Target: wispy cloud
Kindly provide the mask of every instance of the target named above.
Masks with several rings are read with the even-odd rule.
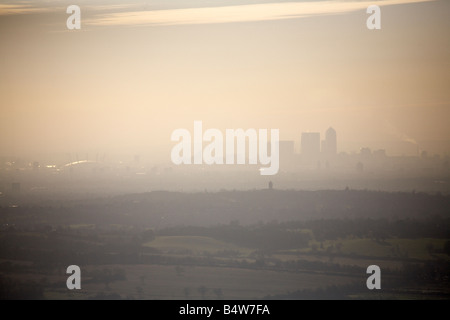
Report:
[[[329,15],[346,13],[359,10],[364,10],[370,5],[375,4],[382,6],[435,1],[433,0],[390,0],[368,1],[338,0],[334,1],[312,1],[284,2],[207,7],[153,10],[137,10],[148,6],[143,3],[135,3],[119,2],[111,5],[99,4],[94,1],[81,3],[80,7],[88,13],[88,18],[83,21],[83,25],[100,26],[151,26],[204,24],[263,21],[289,19],[320,15]],[[21,1],[0,3],[0,16],[7,15],[30,14],[65,11],[65,7],[61,6],[61,1],[52,0],[40,1]]]
[[[37,13],[44,12],[53,11],[54,9],[47,7],[38,7],[31,4],[0,4],[0,16],[5,15],[11,15],[24,14]]]
[[[134,4],[128,4],[100,5],[93,5],[81,6],[81,7],[89,10],[98,11],[118,11],[120,10],[134,8],[144,6],[141,4],[136,4],[132,3]]]
[[[41,1],[19,1],[4,3],[0,3],[0,16],[9,15],[13,15],[32,14],[50,12],[64,12],[69,4],[69,2],[64,5],[59,1],[55,0]],[[121,12],[132,9],[135,9],[144,6],[141,4],[134,4],[127,3],[104,5],[92,3],[82,3],[78,5],[82,8],[82,10],[97,12],[108,13],[120,11]]]
[[[172,25],[208,24],[221,23],[246,22],[276,20],[298,18],[319,15],[341,14],[358,10],[364,10],[375,1],[320,1],[318,2],[291,2],[228,6],[162,10],[117,12],[105,14],[99,14],[85,22],[85,24],[95,26],[140,26],[153,25],[157,26]],[[374,2],[379,6],[393,5],[413,3],[433,1],[434,0],[382,0]]]

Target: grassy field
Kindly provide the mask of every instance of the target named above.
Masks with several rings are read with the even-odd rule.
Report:
[[[372,239],[366,239],[354,238],[350,239],[328,240],[321,243],[313,240],[309,242],[309,246],[306,248],[287,250],[280,252],[273,252],[272,257],[285,261],[298,259],[315,260],[331,262],[347,265],[368,265],[372,263],[383,261],[386,266],[390,268],[396,268],[401,266],[401,260],[405,258],[415,259],[424,261],[438,258],[445,259],[449,259],[449,256],[442,253],[446,239],[430,239],[426,238],[416,239],[388,239],[384,241],[376,241]],[[246,257],[255,250],[248,248],[244,248],[208,237],[196,236],[161,236],[143,245],[154,248],[166,253],[179,253],[202,254],[207,253],[214,254],[226,250],[235,252],[239,257]],[[331,253],[334,258],[329,258]]]
[[[329,285],[337,285],[365,281],[364,275],[359,279],[355,277],[343,276],[336,276],[321,274],[280,272],[265,270],[255,270],[221,267],[184,267],[149,265],[112,265],[107,268],[120,268],[125,270],[127,279],[123,281],[118,281],[107,285],[100,283],[91,284],[87,283],[83,284],[81,292],[70,292],[62,286],[57,290],[49,290],[45,293],[46,298],[57,299],[77,298],[81,299],[100,293],[112,293],[117,292],[124,296],[143,299],[255,299],[275,294],[282,294],[301,289],[311,289]],[[83,266],[83,269],[96,268],[92,266]],[[205,289],[203,296],[201,293],[200,286]]]
[[[310,241],[308,249],[292,250],[305,253],[320,252],[329,252],[337,254],[351,255],[368,257],[391,258],[409,258],[423,260],[435,259],[437,257],[444,258],[447,256],[439,253],[443,251],[444,244],[447,239],[430,239],[426,238],[416,239],[388,239],[384,241],[377,241],[367,238],[361,239],[357,238],[355,239],[350,239],[328,240],[321,243],[316,241]]]
[[[232,250],[244,254],[248,253],[250,250],[246,248],[239,247],[235,245],[214,239],[209,237],[197,236],[161,236],[143,245],[145,246],[150,247],[166,252],[179,252],[188,251],[197,254],[206,252],[210,253],[214,253],[225,250]]]
[[[364,268],[375,263],[383,269],[401,269],[405,259],[416,259],[422,261],[432,260],[438,257],[447,257],[440,253],[446,240],[442,239],[388,239],[382,242],[369,239],[354,238],[320,242],[310,241],[308,248],[294,249],[268,253],[263,257],[269,262],[265,266],[230,264],[230,261],[245,260],[251,263],[256,263],[255,249],[239,247],[233,244],[202,236],[159,236],[143,245],[159,250],[158,256],[174,257],[180,259],[190,256],[204,259],[205,254],[209,254],[219,261],[223,258],[224,264],[204,264],[206,260],[201,260],[203,264],[195,265],[176,265],[177,262],[162,265],[155,263],[146,265],[140,264],[100,265],[80,265],[82,272],[82,291],[68,291],[65,285],[67,277],[64,271],[59,270],[52,275],[26,273],[16,274],[17,280],[39,283],[46,283],[44,295],[46,299],[80,299],[116,296],[125,299],[257,299],[272,295],[281,295],[301,290],[324,288],[335,285],[347,285],[358,283],[364,288],[367,277]],[[357,266],[362,268],[362,272],[332,271],[319,271],[321,268],[276,269],[271,261],[285,262],[303,260],[345,266]],[[376,292],[368,292],[352,298],[377,299],[381,298],[406,299],[422,298],[423,293],[418,288],[404,288],[404,293]],[[93,271],[122,269],[127,279],[105,282],[101,280],[92,281]],[[222,254],[227,251],[233,252],[232,258]],[[389,275],[383,279],[384,283],[390,279]]]

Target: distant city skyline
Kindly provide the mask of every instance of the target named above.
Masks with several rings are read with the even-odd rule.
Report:
[[[0,25],[2,29],[0,53],[0,112],[0,155],[11,156],[66,153],[93,154],[142,154],[153,158],[155,162],[168,160],[171,146],[170,135],[174,129],[189,126],[195,119],[201,119],[206,126],[224,130],[228,128],[280,128],[280,140],[295,141],[294,149],[298,152],[302,132],[320,132],[323,140],[325,131],[331,126],[338,132],[338,152],[357,153],[361,147],[386,150],[387,155],[416,155],[425,150],[430,154],[450,155],[450,90],[450,38],[449,1],[381,0],[382,30],[367,30],[365,2],[345,1],[254,1],[251,6],[245,1],[216,1],[212,4],[196,0],[154,1],[151,5],[144,1],[81,1],[81,30],[68,30],[66,7],[59,1],[16,2],[0,0]]]

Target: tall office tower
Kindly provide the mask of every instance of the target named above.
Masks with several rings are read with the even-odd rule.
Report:
[[[303,132],[301,138],[301,154],[306,157],[315,157],[319,156],[320,152],[320,133],[316,132]]]
[[[337,139],[336,132],[331,126],[326,132],[325,136],[325,140],[322,141],[322,152],[326,155],[336,155],[337,151]]]

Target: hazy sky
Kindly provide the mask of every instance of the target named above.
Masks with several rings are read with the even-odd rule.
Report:
[[[278,128],[282,139],[299,141],[302,130],[324,132],[331,125],[338,133],[338,151],[357,151],[359,147],[386,148],[389,154],[413,153],[418,147],[443,154],[450,151],[450,23],[448,16],[450,1],[287,1],[190,1],[186,0],[128,1],[0,1],[0,156],[40,152],[120,152],[141,154],[154,153],[156,158],[169,159],[169,150],[174,144],[170,139],[171,132],[178,128],[192,129],[194,120],[202,120],[205,128]],[[77,3],[82,10],[81,30],[66,30],[66,7]],[[375,3],[381,6],[381,30],[367,30],[367,5]]]

